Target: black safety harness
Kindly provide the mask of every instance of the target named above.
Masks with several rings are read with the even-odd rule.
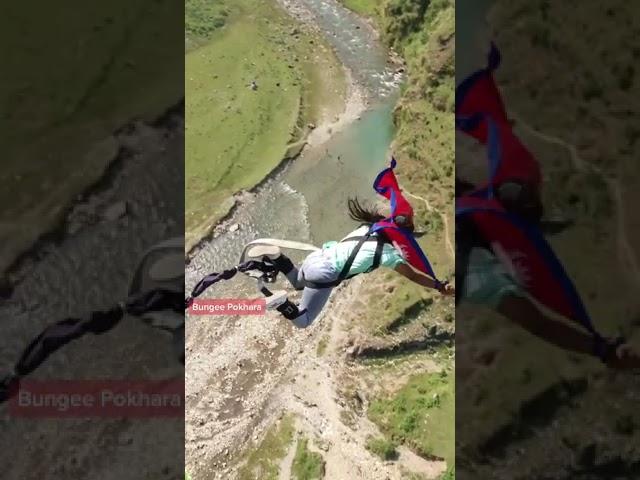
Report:
[[[380,265],[384,244],[389,242],[382,232],[373,233],[370,229],[364,236],[356,236],[345,238],[339,242],[342,243],[354,241],[358,242],[350,254],[337,279],[331,282],[311,282],[304,278],[304,271],[300,272],[306,287],[317,289],[330,288],[337,286],[345,280],[352,278],[358,274],[349,275],[349,272],[360,250],[365,242],[375,242],[377,243],[372,264],[364,273],[368,273],[378,268]]]

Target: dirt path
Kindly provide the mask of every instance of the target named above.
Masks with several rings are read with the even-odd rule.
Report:
[[[280,463],[278,480],[289,480],[291,477],[292,466],[296,451],[299,439],[296,437],[289,447],[287,453]]]
[[[545,142],[559,146],[568,150],[571,158],[574,169],[583,173],[586,169],[588,164],[580,157],[575,146],[570,144],[559,138],[544,133],[537,130],[526,122],[517,114],[510,115],[517,121],[516,128],[521,127],[529,134]]]
[[[326,478],[340,480],[363,479],[404,479],[403,470],[426,474],[430,478],[437,476],[445,469],[445,463],[428,461],[414,454],[407,449],[400,449],[399,459],[393,462],[384,462],[370,453],[365,447],[368,436],[381,436],[377,427],[364,416],[359,416],[353,425],[346,425],[342,418],[346,407],[340,397],[339,388],[345,377],[350,377],[350,367],[345,355],[346,343],[346,328],[352,303],[358,297],[359,285],[354,282],[335,297],[333,304],[329,306],[316,335],[328,334],[328,342],[325,355],[319,357],[314,349],[309,349],[297,359],[293,367],[285,377],[285,386],[278,390],[273,402],[298,415],[298,428],[308,437],[314,439],[324,446],[326,466]]]
[[[403,448],[399,450],[399,458],[393,462],[384,462],[369,452],[365,447],[368,436],[381,436],[376,426],[363,416],[357,417],[353,424],[344,422],[347,407],[339,392],[346,379],[354,381],[355,374],[345,353],[347,346],[346,328],[354,302],[358,302],[360,282],[356,280],[334,293],[323,315],[309,329],[297,330],[271,312],[264,317],[222,320],[200,317],[191,319],[190,337],[199,339],[200,344],[207,347],[192,355],[188,340],[187,371],[191,373],[187,379],[187,469],[194,478],[234,478],[247,442],[257,444],[266,431],[284,412],[296,414],[296,430],[321,447],[326,466],[326,478],[334,480],[373,480],[382,479],[399,480],[406,477],[403,472],[412,471],[434,478],[446,469],[445,462],[428,461]],[[288,478],[293,453],[291,449],[280,463],[280,480]],[[317,343],[321,337],[329,339],[324,355],[317,354]]]
[[[517,122],[517,127],[521,127],[532,136],[546,142],[565,148],[569,153],[573,167],[577,171],[583,173],[590,170],[600,176],[606,184],[610,195],[614,202],[616,207],[618,249],[619,257],[623,263],[626,259],[626,264],[629,273],[636,285],[640,287],[640,264],[629,239],[626,220],[622,188],[619,179],[611,177],[596,166],[590,164],[580,157],[575,146],[568,143],[562,139],[546,134],[535,129],[517,115],[512,115]]]
[[[621,262],[626,259],[626,263],[629,268],[629,272],[637,286],[640,286],[640,266],[634,250],[629,239],[626,227],[624,202],[622,188],[618,179],[604,178],[613,196],[616,206],[618,248]]]
[[[443,221],[444,227],[444,233],[447,250],[448,254],[453,260],[455,257],[455,249],[451,241],[450,235],[450,231],[448,218],[446,214],[437,210],[432,206],[428,200],[420,196],[415,195],[405,190],[404,191],[407,195],[413,198],[423,201],[428,211],[435,211],[440,214]]]

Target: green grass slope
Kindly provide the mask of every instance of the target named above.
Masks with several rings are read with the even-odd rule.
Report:
[[[336,61],[331,52],[314,37],[304,32],[272,0],[242,0],[232,3],[216,3],[216,9],[203,0],[187,3],[187,32],[186,79],[186,228],[188,247],[204,235],[233,205],[232,197],[236,192],[255,186],[287,156],[293,152],[288,148],[306,135],[306,123],[316,122],[320,108],[326,102],[329,91],[344,90],[344,79],[340,74],[328,79],[325,74]],[[205,19],[221,18],[218,28],[213,28]],[[254,80],[258,89],[250,88]],[[333,94],[334,101],[342,96]]]
[[[290,416],[285,416],[278,422],[270,427],[265,436],[260,443],[246,452],[243,464],[238,470],[236,479],[240,480],[277,480],[279,472],[279,462],[285,457],[288,447],[293,441],[295,432],[294,417]]]
[[[212,34],[226,25],[229,16],[233,11],[234,3],[228,3],[224,1],[200,0],[186,0],[185,5],[185,49],[188,51],[197,47],[205,43],[209,40]]]
[[[237,13],[228,28],[215,31],[211,42],[189,53],[185,61],[186,82],[186,186],[187,230],[209,220],[211,216],[224,214],[224,201],[238,190],[255,185],[282,159],[300,110],[301,88],[296,72],[290,69],[276,37],[271,35],[264,17],[259,21],[247,9]],[[274,21],[285,22],[279,11],[269,14]],[[249,87],[254,78],[258,85],[256,92]],[[255,6],[258,10],[263,3],[257,2]]]
[[[325,475],[325,464],[322,455],[309,449],[309,442],[307,438],[301,438],[298,442],[291,469],[293,480],[322,480]]]
[[[390,0],[384,8],[385,36],[388,43],[401,53],[407,64],[407,82],[395,112],[395,121],[398,127],[395,149],[400,161],[404,160],[411,168],[408,172],[403,168],[404,181],[415,193],[427,197],[437,209],[453,213],[454,164],[454,93],[455,83],[454,40],[455,26],[454,3],[450,0],[420,1]]]
[[[374,20],[378,18],[379,14],[378,8],[384,3],[384,0],[342,0],[342,2],[346,7],[363,16],[370,17],[374,19]]]
[[[406,444],[423,456],[430,458],[444,458],[450,466],[454,464],[454,445],[453,441],[455,426],[455,381],[444,370],[443,373],[424,373],[413,376],[406,385],[389,397],[376,399],[370,406],[368,416],[394,441]]]
[[[455,25],[454,2],[450,0],[343,0],[344,4],[358,13],[368,15],[372,13],[386,43],[402,56],[406,63],[406,81],[393,115],[397,130],[393,151],[400,164],[399,179],[405,191],[422,198],[408,196],[416,212],[416,227],[429,233],[420,240],[437,273],[444,279],[453,273],[454,261],[445,241],[447,237],[453,243],[454,160],[454,41]],[[455,377],[448,359],[453,357],[452,349],[443,345],[442,355],[437,357],[431,350],[430,356],[448,374],[424,373],[408,378],[402,388],[377,394],[368,412],[369,416],[392,442],[405,444],[424,457],[434,456],[446,459],[449,468],[444,477],[453,479],[454,451]],[[354,328],[356,336],[365,334],[365,344],[380,347],[429,338],[432,333],[453,332],[454,303],[390,273],[379,272],[372,275],[375,280],[366,286],[363,295],[371,299],[364,311],[358,310]],[[380,289],[385,290],[385,295],[379,295]]]

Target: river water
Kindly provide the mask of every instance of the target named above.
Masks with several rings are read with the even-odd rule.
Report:
[[[311,22],[322,31],[338,57],[364,92],[369,106],[359,119],[333,135],[326,143],[306,150],[292,163],[257,189],[251,201],[243,203],[231,216],[230,223],[237,223],[240,227],[237,231],[224,233],[200,246],[186,270],[187,291],[204,275],[236,264],[244,245],[251,240],[262,237],[280,238],[320,244],[327,240],[341,238],[355,225],[346,214],[346,201],[349,196],[358,195],[364,198],[375,199],[371,184],[376,174],[388,161],[389,147],[394,135],[392,112],[398,96],[398,80],[388,62],[388,52],[378,39],[376,33],[368,23],[342,6],[335,0],[298,0],[282,2],[298,17]],[[217,286],[217,292],[224,294],[230,286]],[[234,281],[234,293],[238,293],[238,282]]]

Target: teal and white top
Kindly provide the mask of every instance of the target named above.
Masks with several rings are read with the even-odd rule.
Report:
[[[323,245],[323,254],[333,265],[338,273],[342,270],[358,241],[354,240],[345,242],[342,241],[338,242],[334,241],[328,242]],[[371,242],[364,242],[357,254],[349,271],[349,275],[353,275],[366,272],[372,266],[377,245],[377,242],[369,241]],[[380,262],[380,266],[382,266],[393,269],[402,263],[406,263],[398,250],[388,243],[384,243]],[[362,226],[343,238],[358,237],[366,235],[369,229],[369,226]],[[372,236],[378,236],[375,232]]]
[[[526,295],[520,284],[494,254],[483,248],[472,248],[469,254],[467,272],[461,293],[461,298],[466,302],[487,306],[491,308],[496,308],[505,296],[511,295],[522,296]]]

